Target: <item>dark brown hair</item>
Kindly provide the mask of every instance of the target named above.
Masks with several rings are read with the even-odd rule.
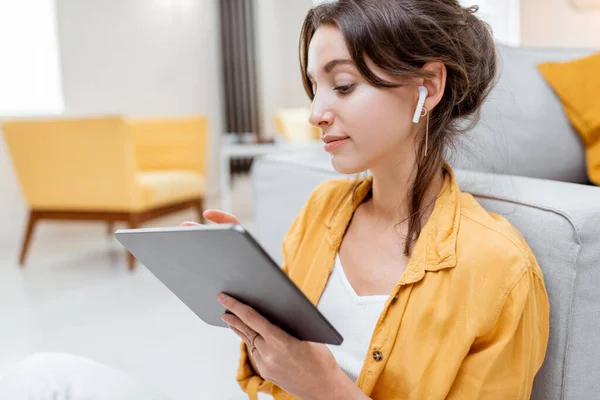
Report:
[[[476,6],[465,8],[460,5],[458,0],[340,0],[317,5],[311,9],[305,19],[300,36],[300,64],[305,90],[311,99],[315,96],[307,75],[308,47],[316,30],[323,25],[336,25],[344,36],[350,54],[359,72],[373,86],[383,88],[398,87],[399,83],[382,79],[367,66],[367,58],[380,69],[398,80],[432,77],[421,68],[429,61],[439,61],[445,64],[447,71],[445,92],[441,101],[430,114],[428,145],[425,157],[424,141],[425,131],[420,133],[423,137],[415,150],[418,155],[415,176],[407,198],[409,208],[408,231],[404,252],[408,256],[422,229],[421,222],[425,208],[422,203],[431,181],[441,170],[445,162],[444,153],[447,146],[452,145],[456,136],[472,127],[479,117],[479,109],[492,87],[496,76],[496,49],[490,27],[473,14],[478,10]]]

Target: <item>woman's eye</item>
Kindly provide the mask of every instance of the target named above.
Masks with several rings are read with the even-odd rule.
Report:
[[[336,86],[334,89],[334,90],[343,95],[348,94],[351,92],[354,87],[354,84],[350,84],[348,85],[344,85]]]

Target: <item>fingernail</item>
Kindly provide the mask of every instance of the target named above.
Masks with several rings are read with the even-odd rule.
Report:
[[[217,297],[217,298],[220,303],[224,303],[226,299],[226,296],[224,294],[220,293]]]

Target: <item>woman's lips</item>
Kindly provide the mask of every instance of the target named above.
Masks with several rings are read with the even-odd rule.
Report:
[[[326,142],[324,146],[325,151],[330,152],[342,145],[350,138],[339,138],[341,139],[336,139]]]

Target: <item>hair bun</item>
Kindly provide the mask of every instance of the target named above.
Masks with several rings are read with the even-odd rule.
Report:
[[[455,118],[463,118],[478,112],[483,102],[491,90],[496,77],[497,67],[497,59],[496,48],[491,27],[475,15],[479,8],[478,6],[472,6],[464,9],[467,16],[466,24],[458,33],[461,37],[461,54],[464,59],[461,70],[456,71],[463,77],[455,80],[457,95],[451,115]]]

